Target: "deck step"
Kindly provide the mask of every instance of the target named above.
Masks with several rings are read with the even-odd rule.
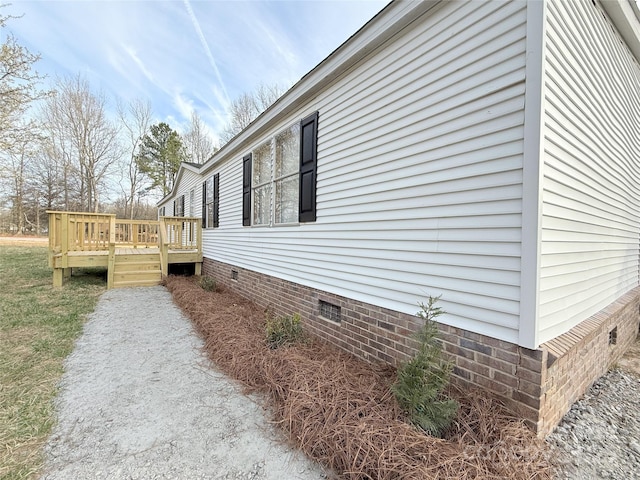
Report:
[[[114,272],[114,288],[129,286],[141,286],[160,285],[162,278],[161,271],[159,270],[136,271],[122,272]]]
[[[161,270],[161,266],[159,261],[154,261],[123,263],[119,263],[117,260],[114,266],[114,273],[136,272]]]
[[[155,286],[160,285],[161,281],[159,280],[138,280],[134,281],[130,280],[123,282],[114,282],[113,288],[139,287],[148,286]]]
[[[116,255],[115,259],[113,275],[113,287],[117,288],[139,286],[147,286],[160,285],[162,278],[160,257],[158,253],[143,253],[137,254]]]

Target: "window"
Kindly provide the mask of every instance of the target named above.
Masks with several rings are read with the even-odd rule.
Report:
[[[292,127],[279,134],[275,139],[274,191],[274,211],[276,224],[298,222],[299,166],[299,125],[297,124]]]
[[[184,217],[184,205],[185,199],[184,195],[183,195],[174,200],[174,216]]]
[[[190,192],[189,212],[189,217],[194,217],[195,213],[195,189],[192,189]]]
[[[243,225],[266,226],[316,221],[315,202],[317,151],[317,130],[318,112],[282,131],[256,148],[248,155],[243,158]]]
[[[270,225],[271,198],[271,171],[272,167],[271,154],[271,141],[263,144],[253,151],[253,169],[252,188],[253,210],[253,225]]]
[[[159,213],[158,211],[159,217],[164,216],[165,216],[165,208],[164,206],[160,208],[159,209]]]
[[[203,228],[217,228],[219,225],[219,173],[208,178],[203,184],[203,204],[202,208],[203,224]]]

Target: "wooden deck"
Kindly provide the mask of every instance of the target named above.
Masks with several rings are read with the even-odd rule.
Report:
[[[48,212],[50,221],[49,236],[49,265],[53,270],[53,286],[62,286],[74,267],[107,267],[108,288],[156,285],[161,283],[163,275],[167,275],[170,264],[186,264],[193,263],[196,275],[201,275],[202,256],[201,227],[200,219],[185,217],[162,217],[157,221],[142,221],[118,220],[112,215],[71,212]]]

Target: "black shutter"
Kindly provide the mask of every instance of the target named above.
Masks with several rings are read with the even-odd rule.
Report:
[[[243,226],[251,226],[251,189],[252,167],[252,155],[249,154],[243,158]]]
[[[213,227],[216,228],[219,226],[219,172],[214,177],[214,192],[213,215]]]
[[[312,222],[316,221],[316,182],[317,160],[317,141],[318,119],[318,111],[301,121],[300,130],[300,167],[299,190],[299,222]]]
[[[207,218],[206,205],[206,180],[205,180],[202,185],[202,228],[207,228],[207,221],[206,216]]]
[[[177,200],[174,200],[173,203],[173,216],[176,216],[177,202]]]
[[[180,199],[180,208],[181,216],[184,217],[185,215],[185,197],[183,194]]]

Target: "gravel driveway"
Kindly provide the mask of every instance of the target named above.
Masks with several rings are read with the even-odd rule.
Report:
[[[89,318],[73,352],[67,360],[57,404],[58,423],[45,449],[47,457],[42,479],[251,479],[314,479],[327,478],[322,468],[286,445],[284,438],[267,420],[258,398],[243,395],[240,386],[216,371],[201,351],[202,342],[193,330],[190,322],[176,307],[164,287],[109,290],[101,297],[95,311]]]

